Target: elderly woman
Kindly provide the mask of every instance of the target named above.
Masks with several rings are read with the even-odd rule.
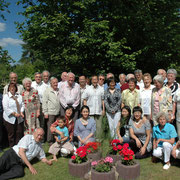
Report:
[[[176,114],[176,124],[179,140],[180,138],[180,87],[176,92],[173,98],[173,119],[175,119],[175,112]]]
[[[138,89],[136,89],[136,82],[137,82],[135,78],[130,78],[128,81],[129,88],[123,91],[122,94],[122,103],[121,107],[122,109],[125,105],[130,107],[130,108],[132,112],[132,109],[136,106],[140,106],[139,102],[139,98],[140,94]]]
[[[5,127],[7,131],[8,135],[8,139],[10,147],[11,147],[18,143],[19,141],[23,136],[23,130],[24,124],[23,126],[24,116],[23,114],[24,110],[24,104],[22,98],[22,96],[17,93],[17,86],[14,84],[10,84],[8,87],[8,94],[5,94],[3,98],[3,107],[4,111],[3,115]]]
[[[43,100],[42,107],[45,119],[48,119],[47,124],[47,141],[51,144],[53,141],[53,136],[50,130],[50,128],[51,124],[55,122],[56,117],[59,115],[60,111],[60,104],[58,96],[59,94],[58,83],[58,79],[54,77],[51,77],[50,81],[51,87],[47,88],[44,93],[43,96]]]
[[[168,120],[168,116],[167,114],[163,112],[159,112],[156,118],[158,123],[158,125],[154,126],[153,129],[153,156],[159,158],[163,158],[164,160],[165,165],[162,168],[166,170],[170,168],[170,158],[171,152],[175,143],[175,139],[177,136],[176,130],[175,129],[173,125],[167,122]]]
[[[38,91],[31,87],[31,84],[32,82],[30,78],[24,78],[22,82],[25,90],[22,93],[22,98],[25,105],[25,134],[33,134],[34,130],[39,127],[39,122],[38,118],[40,114],[40,103],[38,93]]]
[[[75,125],[74,131],[74,135],[77,136],[77,137],[79,141],[79,146],[81,146],[87,144],[89,142],[94,142],[95,140],[96,124],[95,120],[94,119],[89,117],[89,113],[90,111],[88,106],[84,105],[83,105],[81,109],[81,113],[82,117],[76,120]]]
[[[105,91],[104,96],[104,102],[106,110],[106,113],[108,120],[111,136],[111,138],[117,138],[113,136],[116,136],[116,129],[118,122],[120,119],[120,114],[121,96],[121,90],[115,88],[116,83],[113,77],[112,77],[107,80],[107,83],[108,87]]]
[[[153,121],[154,125],[156,125],[158,124],[156,120],[156,116],[159,112],[163,111],[164,112],[172,111],[172,99],[171,90],[167,87],[163,86],[164,80],[162,76],[160,75],[156,75],[153,79],[155,87],[152,91],[151,102],[151,120]]]
[[[140,104],[143,111],[143,115],[146,116],[147,119],[150,119],[151,111],[151,100],[152,90],[155,86],[151,84],[152,80],[151,75],[149,73],[145,73],[143,76],[144,87],[140,90]]]
[[[167,79],[168,81],[165,85],[165,86],[170,88],[171,90],[172,97],[173,97],[175,93],[178,89],[179,88],[179,84],[175,81],[177,75],[177,71],[174,69],[169,69],[167,72]]]
[[[137,159],[140,159],[148,157],[152,148],[151,137],[151,126],[149,120],[145,119],[147,118],[142,118],[142,108],[138,106],[137,106],[133,108],[133,116],[129,123],[130,127],[129,126],[130,135],[131,139],[129,143],[130,148],[134,151],[136,160]]]

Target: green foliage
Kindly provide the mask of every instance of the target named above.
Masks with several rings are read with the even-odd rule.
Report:
[[[8,52],[7,50],[3,50],[1,46],[0,47],[0,92],[2,92],[3,88],[7,83],[9,80],[9,73],[11,72],[12,68],[11,63],[13,63],[14,62],[10,56],[9,57]]]
[[[0,17],[4,20],[6,20],[4,15],[3,12],[5,11],[9,13],[8,7],[10,3],[9,3],[4,0],[0,0]]]

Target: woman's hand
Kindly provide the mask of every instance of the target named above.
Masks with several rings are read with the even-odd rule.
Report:
[[[40,115],[40,111],[38,109],[36,115],[38,118]]]
[[[120,143],[123,143],[123,138],[121,137],[119,137]]]
[[[139,139],[136,139],[136,144],[139,149],[140,147],[141,149],[142,145]]]
[[[18,117],[22,116],[21,115],[17,113],[16,112],[14,116],[18,118]]]
[[[143,155],[145,154],[146,150],[147,149],[143,146],[140,150],[140,154]]]

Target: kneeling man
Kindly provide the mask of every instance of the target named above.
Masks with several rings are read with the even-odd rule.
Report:
[[[40,143],[42,139],[44,134],[44,130],[41,128],[37,128],[33,134],[34,135],[25,135],[19,142],[19,143],[8,150],[0,157],[0,180],[4,180],[14,178],[20,177],[24,176],[24,168],[25,164],[28,167],[32,174],[37,174],[37,172],[30,162],[34,157],[38,158],[43,162],[49,165],[53,164],[52,163],[51,160],[47,160],[45,154],[45,153]]]

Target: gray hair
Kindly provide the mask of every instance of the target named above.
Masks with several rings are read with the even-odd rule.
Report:
[[[153,79],[153,81],[157,81],[162,84],[164,83],[164,80],[162,75],[156,75]]]
[[[114,79],[114,74],[113,73],[109,73],[106,75],[106,79],[108,75],[111,75]]]
[[[175,78],[177,75],[177,71],[174,69],[168,69],[167,74],[174,74]]]
[[[142,73],[142,70],[138,69],[134,71],[134,74],[138,73]]]
[[[45,70],[42,72],[42,77],[43,75],[43,73],[48,73],[49,78],[50,76],[50,75],[49,71]]]
[[[159,71],[164,71],[165,73],[167,72],[163,69],[158,69],[157,72],[158,75],[159,73]]]
[[[40,74],[42,76],[40,72],[35,72],[34,76],[37,76],[35,75]]]
[[[160,112],[156,115],[156,120],[159,124],[159,121],[160,117],[165,117],[167,123],[169,119],[169,118],[168,114],[162,111]]]
[[[68,77],[71,73],[74,77],[75,79],[75,74],[71,72],[68,72],[67,75]]]
[[[52,80],[56,79],[57,81],[59,80],[55,77],[51,77],[50,80],[50,84]]]
[[[127,82],[131,77],[129,76],[133,76],[134,79],[134,74],[130,73],[131,74],[127,74],[126,79]]]
[[[9,75],[10,78],[13,73],[14,75],[15,73],[16,77],[18,77],[17,73],[13,72],[10,72]]]
[[[30,78],[26,77],[22,80],[23,87],[27,81],[28,82],[32,83],[32,80]]]
[[[124,75],[125,77],[127,76],[123,73],[120,73],[122,74],[119,74],[119,78],[120,80],[120,76]]]

